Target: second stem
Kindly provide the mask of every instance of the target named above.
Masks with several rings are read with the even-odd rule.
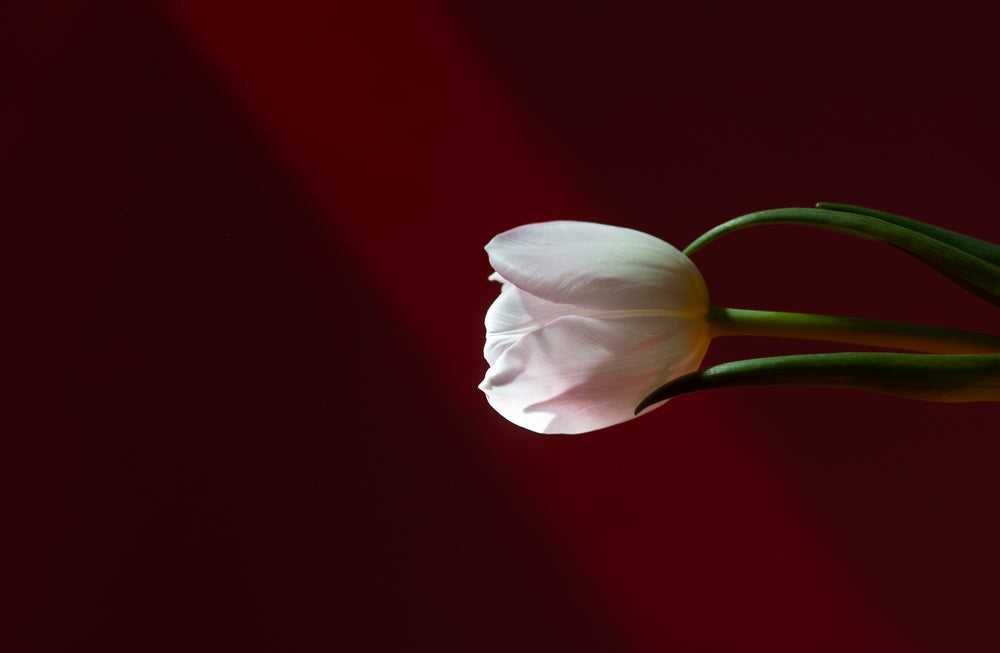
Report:
[[[759,336],[816,340],[943,354],[979,354],[1000,352],[1000,337],[973,332],[890,321],[797,313],[749,310],[711,306],[708,318],[711,336]]]

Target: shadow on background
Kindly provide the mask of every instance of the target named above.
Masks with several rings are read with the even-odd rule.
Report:
[[[224,95],[158,14],[133,3],[64,3],[73,20],[59,31],[46,20],[58,7],[20,7],[36,31],[22,36],[21,79],[5,103],[23,122],[4,168],[4,286],[14,299],[5,327],[3,478],[5,612],[0,641],[10,651],[366,650],[512,651],[528,640],[540,649],[615,650],[613,634],[589,608],[540,537],[496,482],[495,472],[464,428],[439,409],[427,428],[428,409],[448,404],[421,373],[409,347],[351,264],[351,250],[331,242],[317,215]]]

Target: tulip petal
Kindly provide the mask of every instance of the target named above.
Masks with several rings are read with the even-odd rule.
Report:
[[[697,369],[708,345],[707,329],[701,321],[667,316],[594,317],[564,316],[523,335],[508,345],[496,359],[480,387],[493,407],[511,422],[540,433],[583,433],[633,419],[635,406],[641,398],[666,381]]]
[[[499,333],[521,331],[535,327],[563,316],[581,313],[579,308],[569,304],[561,304],[541,299],[508,283],[503,284],[500,295],[488,309],[485,320],[487,333]]]
[[[545,301],[568,304],[595,310],[665,310],[681,313],[702,311],[707,303],[707,290],[698,270],[684,254],[659,238],[634,230],[589,222],[555,221],[521,226],[496,236],[486,247],[492,266],[503,279]]]
[[[484,323],[487,331],[484,352],[485,359],[492,365],[504,351],[526,333],[560,317],[579,313],[580,309],[567,304],[558,304],[540,299],[504,281],[500,295],[488,309]]]

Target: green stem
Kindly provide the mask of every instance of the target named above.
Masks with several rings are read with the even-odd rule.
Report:
[[[722,236],[749,226],[772,224],[789,224],[813,226],[841,232],[885,243],[900,249],[928,265],[995,306],[1000,307],[1000,267],[977,255],[973,251],[986,255],[983,248],[969,245],[969,241],[951,236],[944,238],[939,231],[929,231],[925,226],[916,231],[900,221],[906,220],[893,215],[891,221],[871,215],[823,209],[787,208],[762,211],[744,215],[717,226],[705,233],[684,249],[684,254],[689,255]],[[868,209],[859,209],[870,213]]]
[[[979,354],[1000,352],[1000,337],[984,334],[945,328],[869,319],[727,308],[712,306],[708,317],[711,337],[732,336],[760,336],[817,340],[943,354]]]

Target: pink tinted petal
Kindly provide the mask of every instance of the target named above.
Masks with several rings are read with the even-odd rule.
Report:
[[[493,365],[499,357],[522,337],[522,334],[487,334],[486,341],[484,348],[484,357],[490,365]]]
[[[488,335],[521,331],[532,328],[566,315],[579,314],[580,310],[571,305],[553,303],[534,296],[508,283],[504,283],[500,295],[488,309],[485,320],[485,324]]]
[[[503,282],[500,295],[488,309],[485,320],[486,332],[486,341],[483,354],[491,366],[499,356],[525,333],[559,317],[573,314],[575,309],[571,306],[547,302],[531,295],[515,287],[511,283]]]
[[[561,318],[526,335],[503,351],[487,374],[481,386],[492,406],[505,417],[516,424],[540,433],[579,433],[598,429],[632,419],[634,407],[646,394],[665,380],[696,369],[708,345],[707,329],[700,320],[644,316],[614,319],[600,319],[571,316]]]
[[[492,266],[503,279],[541,299],[555,303],[570,304],[596,310],[646,310],[699,311],[707,304],[707,292],[700,273],[687,257],[666,242],[647,234],[630,229],[588,222],[556,221],[521,226],[496,236],[486,247]]]

